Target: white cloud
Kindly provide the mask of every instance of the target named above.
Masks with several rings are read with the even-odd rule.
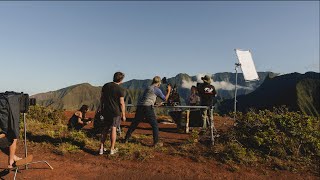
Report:
[[[195,81],[190,81],[182,80],[182,88],[191,89],[191,88],[194,84],[195,87],[197,82]]]
[[[215,85],[216,90],[233,90],[235,89],[235,85],[231,83],[224,81],[216,81],[211,83],[214,87]],[[195,77],[197,77],[197,81],[191,81],[183,80],[182,83],[182,88],[186,88],[189,89],[194,85],[195,87],[198,82],[200,83],[204,82],[200,78],[206,75],[209,75],[211,77],[213,76],[209,74],[199,74]],[[248,87],[240,86],[238,84],[237,88],[240,89],[252,89],[252,87]]]

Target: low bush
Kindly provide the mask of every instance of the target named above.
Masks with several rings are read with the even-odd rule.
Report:
[[[62,110],[59,110],[41,106],[38,105],[34,106],[30,106],[29,111],[27,114],[27,119],[31,119],[41,122],[49,124],[62,124],[66,119],[66,118]]]
[[[291,112],[284,108],[276,108],[272,111],[267,110],[253,111],[253,110],[245,114],[241,113],[237,113],[237,119],[233,128],[229,131],[224,133],[218,140],[217,148],[216,148],[219,159],[226,162],[231,160],[238,163],[251,163],[259,160],[264,162],[271,159],[278,164],[287,164],[279,161],[290,161],[299,162],[303,161],[305,165],[311,163],[316,166],[320,156],[320,122],[318,118],[310,116],[308,116],[298,112]],[[292,167],[288,169],[294,169],[301,165],[301,163],[297,164],[295,168],[293,163]]]

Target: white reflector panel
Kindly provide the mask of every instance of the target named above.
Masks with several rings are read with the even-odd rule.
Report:
[[[258,74],[257,74],[255,66],[253,61],[252,56],[249,50],[242,50],[236,49],[236,53],[240,64],[242,65],[240,66],[244,76],[244,79],[247,81],[252,81],[259,80]]]

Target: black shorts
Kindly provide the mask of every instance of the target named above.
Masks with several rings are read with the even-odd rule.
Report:
[[[13,140],[11,139],[6,138],[8,137],[3,137],[5,138],[0,138],[0,149],[6,148],[10,146],[13,142]]]
[[[104,127],[107,128],[115,127],[119,127],[121,123],[121,116],[111,116],[105,115],[104,118]]]

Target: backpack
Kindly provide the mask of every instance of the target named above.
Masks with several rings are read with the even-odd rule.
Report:
[[[101,132],[104,126],[104,118],[101,111],[99,110],[97,110],[95,116],[94,115],[93,127],[94,131],[98,133],[102,133]]]

